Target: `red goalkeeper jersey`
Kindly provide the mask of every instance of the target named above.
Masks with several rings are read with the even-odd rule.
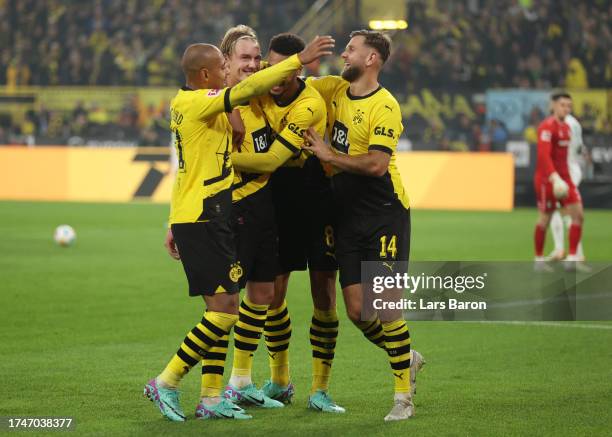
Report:
[[[536,179],[543,179],[547,180],[551,174],[556,171],[564,180],[571,181],[567,160],[568,148],[570,141],[570,128],[568,124],[558,120],[555,116],[550,116],[541,122],[538,128],[537,159],[536,171],[535,175]]]

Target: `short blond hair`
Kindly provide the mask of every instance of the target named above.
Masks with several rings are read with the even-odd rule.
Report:
[[[246,25],[241,24],[228,29],[223,38],[220,44],[220,49],[223,55],[227,56],[231,56],[234,50],[236,44],[239,40],[246,39],[253,41],[259,45],[255,31],[250,27]]]

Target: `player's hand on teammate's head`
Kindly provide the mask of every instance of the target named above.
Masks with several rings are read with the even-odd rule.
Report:
[[[329,55],[333,54],[332,50],[335,44],[335,40],[330,36],[316,36],[298,55],[300,62],[304,65],[308,64],[317,59],[323,56]]]
[[[331,148],[316,131],[313,127],[309,127],[304,133],[304,137],[305,143],[303,147],[306,150],[310,151],[317,156],[318,159],[323,162],[329,162],[334,154],[333,150]]]
[[[176,260],[180,260],[180,255],[178,251],[178,249],[175,243],[171,229],[168,229],[164,244],[169,254],[172,258]]]

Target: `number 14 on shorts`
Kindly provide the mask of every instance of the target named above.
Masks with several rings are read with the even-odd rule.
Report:
[[[397,249],[396,242],[397,244],[397,239],[396,235],[386,236],[388,235],[384,235],[380,237],[381,249],[379,255],[382,258],[388,258],[396,259]]]

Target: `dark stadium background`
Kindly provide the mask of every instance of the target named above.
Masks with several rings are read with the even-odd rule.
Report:
[[[576,113],[583,126],[585,143],[590,152],[584,163],[582,193],[588,207],[612,207],[611,85],[612,81],[612,3],[602,0],[581,1],[551,0],[409,0],[394,6],[408,23],[407,30],[393,31],[394,51],[382,76],[382,83],[398,97],[405,120],[405,133],[399,149],[491,152],[511,150],[516,156],[515,205],[534,205],[531,181],[535,158],[535,129],[547,113],[547,94],[554,89],[568,89],[575,97]],[[268,39],[278,32],[293,30],[308,38],[317,33],[331,33],[337,39],[339,55],[351,30],[366,27],[373,1],[350,0],[318,1],[206,1],[122,0],[70,1],[4,0],[0,4],[0,145],[81,145],[111,147],[142,146],[169,147],[168,101],[182,82],[178,61],[186,44],[203,41],[218,43],[228,26],[245,22],[257,30],[265,53]],[[321,75],[339,73],[342,63],[337,55],[325,60],[307,73]]]

